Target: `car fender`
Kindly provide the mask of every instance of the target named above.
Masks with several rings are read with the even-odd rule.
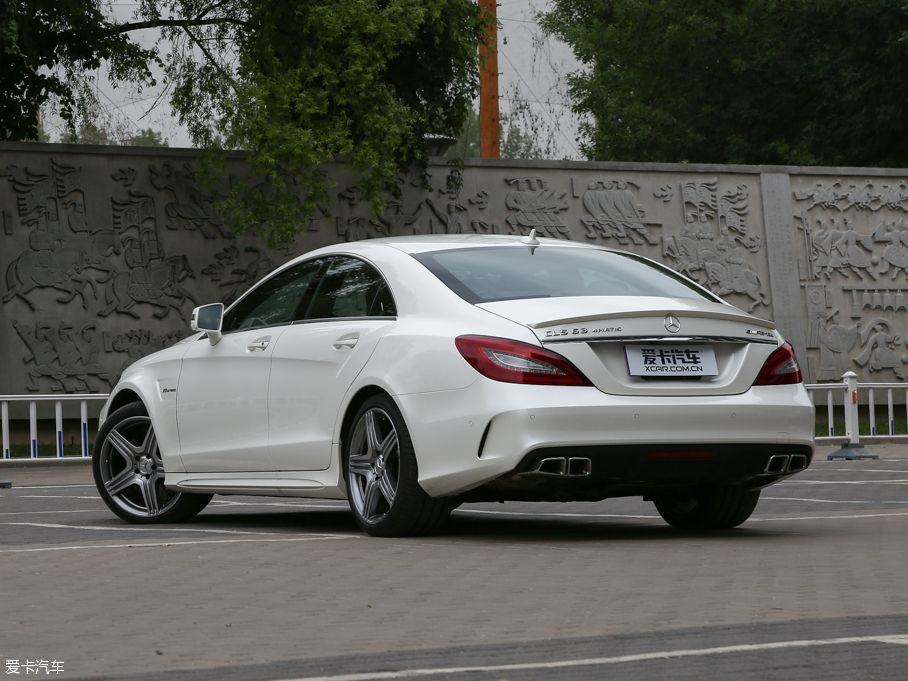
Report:
[[[179,455],[180,447],[176,418],[177,390],[183,355],[188,348],[188,344],[180,344],[149,356],[126,369],[101,412],[101,424],[109,416],[110,406],[120,401],[116,398],[125,391],[135,393],[143,403],[148,411],[155,432],[165,471],[174,472],[184,472],[185,468]]]
[[[389,394],[396,402],[409,428],[413,432],[412,416],[398,397],[406,395],[425,394],[460,391],[473,385],[480,376],[465,360],[455,346],[454,339],[460,335],[476,334],[508,338],[536,345],[540,342],[527,327],[465,303],[466,308],[457,316],[441,316],[418,322],[410,318],[401,318],[381,339],[363,369],[348,389],[336,419],[333,442],[338,445],[342,440],[344,420],[354,399],[362,390],[373,387]]]

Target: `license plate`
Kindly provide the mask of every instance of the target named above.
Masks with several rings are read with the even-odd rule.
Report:
[[[629,376],[654,377],[686,377],[717,376],[718,372],[713,347],[705,345],[625,345],[625,352]]]

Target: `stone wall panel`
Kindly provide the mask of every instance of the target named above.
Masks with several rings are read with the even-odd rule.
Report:
[[[459,191],[445,189],[450,166],[441,158],[429,166],[430,188],[419,174],[397,178],[402,191],[380,216],[372,216],[355,179],[340,162],[323,167],[334,185],[329,203],[307,224],[307,233],[281,248],[271,249],[254,233],[232,236],[212,205],[233,182],[249,180],[243,155],[231,156],[223,188],[206,191],[195,178],[196,151],[0,143],[0,393],[106,392],[130,363],[187,335],[191,308],[210,301],[230,303],[277,266],[302,253],[332,243],[406,234],[528,234],[533,228],[541,236],[630,250],[663,262],[755,316],[774,319],[796,348],[810,380],[834,380],[850,368],[864,380],[902,381],[908,355],[908,178],[896,171],[522,161],[466,161]]]

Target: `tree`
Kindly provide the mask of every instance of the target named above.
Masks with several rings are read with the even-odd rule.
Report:
[[[531,159],[543,157],[533,134],[523,130],[516,119],[502,112],[499,119],[500,149],[500,157],[507,159]],[[481,155],[480,142],[479,115],[472,106],[463,127],[450,154],[458,158],[477,158]]]
[[[218,207],[235,228],[262,227],[272,244],[286,242],[302,231],[305,219],[328,201],[328,181],[316,166],[342,154],[360,176],[364,197],[380,212],[387,191],[398,191],[393,178],[426,157],[424,138],[428,135],[454,136],[460,129],[476,91],[478,48],[488,23],[473,0],[188,0],[141,0],[133,21],[117,23],[100,10],[101,0],[65,0],[62,15],[33,24],[19,22],[36,6],[56,4],[56,0],[2,0],[4,9],[5,60],[17,63],[18,78],[46,78],[18,91],[13,79],[3,83],[20,111],[6,127],[6,139],[19,139],[33,133],[29,116],[47,97],[56,97],[73,121],[91,88],[67,89],[66,74],[79,74],[108,58],[115,78],[142,84],[151,82],[149,62],[157,59],[172,90],[171,104],[196,144],[208,150],[201,164],[210,183],[217,180],[226,150],[247,149],[256,182],[235,183]],[[126,37],[136,31],[154,29],[166,41],[144,51]],[[35,35],[41,38],[37,47],[25,50]],[[48,81],[43,71],[55,69],[57,74]],[[63,46],[55,52],[44,51],[45,46]]]
[[[546,30],[568,42],[587,69],[571,75],[570,90],[575,112],[591,115],[593,122],[582,127],[584,154],[594,160],[876,166],[908,166],[908,58],[908,45],[902,40],[908,24],[904,0],[599,0],[554,0],[552,9],[542,20]]]
[[[500,136],[501,142],[500,149],[501,157],[508,159],[534,159],[543,158],[544,154],[540,148],[534,133],[524,130],[516,117],[502,114],[500,120]]]
[[[129,134],[123,125],[109,125],[109,121],[98,120],[97,122],[81,122],[76,130],[63,135],[59,142],[70,144],[103,145],[141,146],[148,147],[168,147],[169,143],[160,132],[151,128],[141,129],[138,133]],[[38,141],[50,141],[46,133],[43,138],[39,135]]]
[[[168,141],[161,133],[150,128],[140,130],[137,134],[131,136],[126,143],[131,146],[154,147],[169,147]]]
[[[468,158],[478,158],[481,156],[480,125],[479,117],[477,111],[471,106],[460,133],[457,137],[457,142],[451,150],[450,154],[461,159]]]
[[[0,0],[0,122],[0,140],[37,139],[40,107],[51,98],[57,99],[61,116],[72,123],[73,131],[78,113],[86,113],[91,93],[86,73],[99,67],[103,59],[109,63],[111,76],[115,82],[126,80],[138,83],[153,83],[148,65],[153,54],[134,43],[124,34],[113,31],[101,8],[99,0]]]
[[[63,136],[60,141],[69,144],[102,145],[113,145],[117,143],[107,128],[93,123],[89,122],[80,124],[76,130]]]

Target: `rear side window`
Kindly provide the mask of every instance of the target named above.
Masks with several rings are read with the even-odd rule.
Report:
[[[396,316],[397,312],[395,303],[387,284],[383,282],[380,287],[374,299],[369,312],[369,316],[381,317],[392,316]]]
[[[391,293],[379,272],[370,264],[356,258],[340,256],[334,259],[321,281],[305,316],[307,320],[375,316],[396,316],[396,310]]]
[[[493,301],[553,297],[598,296],[649,296],[704,299],[716,302],[721,301],[705,292],[683,276],[638,256],[594,249],[542,246],[533,249],[521,246],[504,246],[445,250],[418,254],[414,256],[457,294],[473,304]]]

